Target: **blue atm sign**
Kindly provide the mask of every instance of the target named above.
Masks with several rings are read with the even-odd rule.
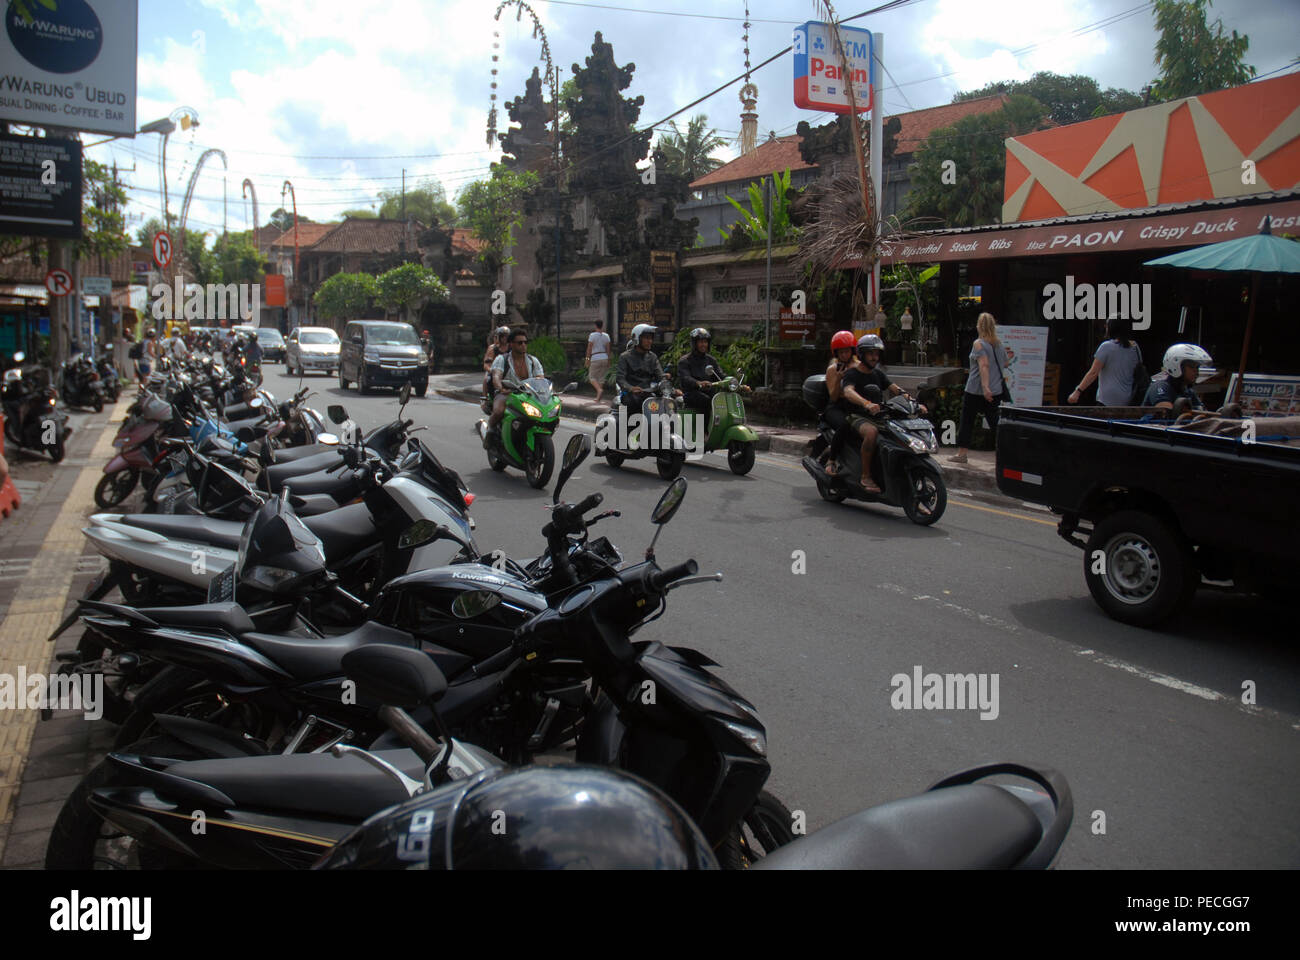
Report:
[[[834,46],[832,28],[826,23],[811,21],[796,28],[793,35],[794,73],[794,104],[800,108],[848,114],[849,109],[840,57]],[[844,41],[856,101],[860,113],[870,110],[873,104],[875,77],[874,47],[871,31],[841,25],[839,31]]]

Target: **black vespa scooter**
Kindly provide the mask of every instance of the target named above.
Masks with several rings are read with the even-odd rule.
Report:
[[[57,391],[48,384],[48,374],[38,366],[30,365],[26,367],[17,366],[5,371],[3,390],[4,426],[6,441],[15,447],[47,454],[55,464],[64,458],[67,437],[73,432],[67,425],[68,414],[57,406]],[[21,351],[14,354],[14,364],[21,364],[26,355]]]

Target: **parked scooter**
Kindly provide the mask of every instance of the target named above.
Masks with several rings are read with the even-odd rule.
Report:
[[[106,399],[111,402],[116,402],[120,397],[122,386],[122,382],[115,364],[114,364],[111,352],[106,351],[100,355],[96,362],[96,366]]]
[[[100,376],[94,364],[86,354],[80,353],[63,362],[60,369],[60,394],[64,403],[69,406],[93,409],[97,413],[102,411],[104,403],[104,391]]]
[[[39,366],[31,365],[27,367],[16,366],[4,371],[3,398],[6,442],[16,448],[48,454],[53,462],[58,463],[64,458],[67,438],[72,432],[66,412],[57,407],[57,390],[48,384],[48,372]],[[26,355],[20,350],[13,357],[15,364],[21,365]]]
[[[654,458],[661,479],[672,480],[679,475],[685,462],[687,447],[681,433],[681,425],[678,416],[679,400],[670,380],[666,376],[658,385],[645,391],[639,407],[639,416],[626,411],[638,411],[635,401],[627,405],[617,403],[606,413],[597,418],[595,433],[595,456],[604,457],[610,467],[619,468],[627,459]]]
[[[499,433],[489,436],[488,421],[481,418],[476,426],[480,438],[487,440],[487,458],[492,471],[502,471],[508,466],[524,470],[531,488],[541,489],[549,482],[555,463],[553,435],[558,426],[562,399],[553,393],[553,385],[549,379],[539,377],[526,379],[521,390],[509,393]],[[577,388],[576,382],[565,386],[563,393],[574,392]],[[491,414],[491,407],[485,398],[481,407],[487,413]]]
[[[745,408],[740,394],[750,392],[750,388],[744,385],[743,376],[722,378],[708,385],[713,393],[703,427],[703,453],[726,448],[728,466],[735,475],[746,475],[755,464],[757,433],[746,422]],[[696,417],[682,415],[682,436],[690,449],[698,449],[699,439],[694,436]],[[710,367],[716,377],[719,372]]]
[[[868,401],[882,405],[876,421],[879,429],[870,474],[883,492],[878,494],[867,493],[860,484],[861,470],[860,442],[855,433],[842,444],[838,459],[838,472],[832,476],[812,457],[803,457],[801,464],[814,480],[823,499],[836,504],[850,498],[902,507],[908,518],[918,525],[930,525],[940,519],[946,507],[946,487],[942,470],[931,455],[939,449],[931,422],[919,415],[919,404],[902,394],[883,401],[878,386],[866,387]],[[803,381],[804,400],[822,415],[830,403],[824,375],[814,375]],[[823,443],[831,443],[836,430],[820,416],[818,428]]]

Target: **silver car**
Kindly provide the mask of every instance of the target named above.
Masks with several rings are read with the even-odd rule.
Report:
[[[304,326],[293,329],[286,343],[285,352],[286,373],[291,374],[318,371],[331,375],[337,372],[340,360],[340,339],[333,329],[324,327]]]

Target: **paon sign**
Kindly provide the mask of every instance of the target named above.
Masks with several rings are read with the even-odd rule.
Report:
[[[880,246],[881,262],[931,263],[1042,255],[1056,255],[1133,250],[1153,250],[1198,246],[1256,234],[1263,227],[1265,218],[1272,216],[1272,232],[1294,231],[1300,223],[1300,200],[1278,203],[1210,209],[1178,215],[1092,221],[965,234],[937,234]],[[850,260],[843,266],[853,267]]]
[[[4,29],[0,31],[0,62],[5,65],[0,75],[0,119],[44,127],[59,126],[97,133],[132,136],[136,130],[136,105],[138,6],[136,0],[32,0],[5,3]]]
[[[834,31],[830,24],[810,20],[796,28],[793,35],[794,103],[800,108],[846,114],[850,111],[843,77],[841,59],[833,39]],[[869,111],[873,104],[875,77],[874,43],[871,31],[840,25],[839,31],[844,43],[856,101],[860,112]]]
[[[21,236],[39,236],[64,239],[79,239],[82,231],[82,144],[70,139],[37,137],[0,133],[0,233]]]

